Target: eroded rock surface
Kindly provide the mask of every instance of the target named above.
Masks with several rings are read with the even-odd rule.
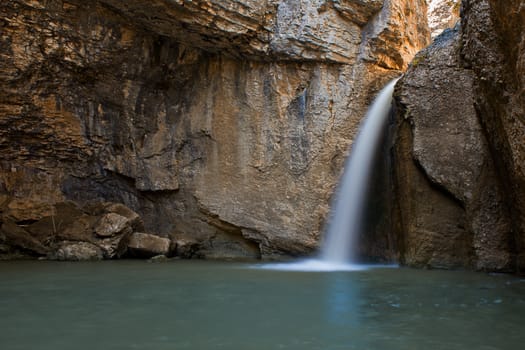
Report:
[[[396,221],[402,260],[409,265],[439,267],[471,267],[482,270],[523,271],[525,199],[524,172],[524,149],[525,131],[522,86],[523,70],[520,63],[525,55],[522,43],[522,29],[525,25],[519,9],[524,7],[524,1],[499,2],[495,1],[463,1],[462,26],[439,36],[431,47],[418,54],[413,61],[397,92],[399,124],[396,152],[396,166],[399,214]]]
[[[428,43],[425,1],[301,0],[155,1],[49,1],[9,0],[0,4],[0,189],[36,214],[49,217],[34,203],[59,203],[70,200],[80,203],[92,200],[119,202],[134,210],[143,218],[146,231],[187,243],[179,246],[183,255],[203,257],[275,257],[306,254],[317,248],[332,192],[342,169],[342,163],[368,103],[384,83],[404,70],[413,54]],[[95,225],[87,214],[75,221],[65,233],[84,232]],[[21,210],[17,220],[23,220],[26,210]]]
[[[464,12],[469,14],[462,19],[464,30],[462,53],[466,63],[475,72],[475,106],[482,125],[486,133],[491,152],[507,199],[512,217],[512,226],[517,266],[520,271],[525,272],[525,97],[523,93],[525,86],[525,30],[525,19],[524,14],[525,0],[514,0],[503,2],[492,0],[474,1],[470,0],[463,3]]]
[[[506,211],[502,190],[498,183],[494,166],[485,138],[474,107],[473,84],[474,76],[473,71],[460,67],[460,33],[457,27],[442,34],[432,46],[417,55],[399,87],[400,123],[397,144],[396,172],[400,188],[397,197],[402,217],[399,221],[403,261],[410,265],[452,268],[466,266],[490,270],[507,270],[512,266],[510,221]]]
[[[454,27],[459,20],[461,0],[427,0],[428,6],[428,22],[431,33],[431,37],[434,38],[443,32],[443,30]]]

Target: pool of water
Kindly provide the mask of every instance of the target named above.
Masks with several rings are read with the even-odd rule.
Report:
[[[25,349],[153,349],[228,349],[232,350],[269,349],[382,349],[521,349],[525,343],[525,280],[513,276],[476,273],[384,268],[350,271],[327,272],[283,271],[249,264],[190,261],[175,261],[164,263],[149,263],[142,261],[114,261],[91,263],[25,262],[0,262],[0,350]]]

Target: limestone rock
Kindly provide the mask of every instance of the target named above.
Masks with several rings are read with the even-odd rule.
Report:
[[[131,229],[128,219],[118,214],[114,213],[108,213],[101,217],[98,223],[95,228],[95,233],[99,236],[105,238],[114,236],[123,233],[131,233]]]
[[[28,253],[31,255],[41,256],[46,254],[49,250],[49,248],[45,246],[37,239],[33,237],[23,228],[19,226],[14,222],[10,220],[4,220],[0,227],[0,243],[3,243],[7,254],[11,254],[13,249],[22,253]]]
[[[361,54],[364,59],[375,62],[381,67],[388,69],[394,69],[405,70],[408,64],[415,54],[421,49],[427,46],[429,42],[429,35],[427,19],[427,9],[426,0],[385,0],[382,9],[367,25],[363,30],[365,34],[361,48]]]
[[[328,3],[332,3],[335,9],[340,12],[342,16],[343,16],[349,20],[353,21],[360,25],[365,25],[376,14],[377,14],[382,7],[384,2],[383,0],[332,0]]]
[[[128,252],[131,256],[144,257],[149,258],[160,255],[166,255],[170,254],[171,243],[170,239],[161,237],[155,235],[144,233],[136,232],[131,235],[128,244]]]
[[[5,257],[12,255],[40,256],[47,255],[52,259],[65,260],[75,260],[98,259],[99,254],[107,259],[120,257],[125,253],[129,237],[134,230],[143,227],[141,218],[134,212],[121,204],[108,202],[89,204],[84,209],[72,202],[59,202],[50,207],[48,215],[37,220],[33,210],[28,211],[33,219],[29,222],[23,221],[13,221],[12,211],[0,212],[0,243],[1,247],[0,256]],[[9,203],[15,201],[17,208],[26,206],[30,209],[33,203],[23,204],[21,199],[7,198],[4,202],[4,207],[9,209]],[[21,214],[27,215],[22,210]]]
[[[100,217],[89,215],[82,213],[74,218],[70,223],[64,225],[60,225],[60,228],[56,234],[57,238],[61,240],[78,241],[84,241],[88,242],[95,243],[98,237],[93,234],[94,228],[98,221],[100,221]],[[32,232],[38,233],[39,223],[43,221],[42,219],[41,221],[32,226],[38,225],[32,228]],[[47,223],[49,227],[49,219]]]
[[[115,213],[105,213],[99,220],[94,229],[96,235],[101,238],[98,244],[103,250],[106,258],[113,258],[122,256],[126,252],[126,247],[133,230],[130,224],[130,219]]]
[[[511,239],[515,244],[517,271],[525,271],[525,141],[525,98],[523,91],[525,84],[525,68],[523,63],[525,59],[525,47],[523,42],[525,24],[523,14],[524,0],[512,0],[503,2],[494,0],[484,0],[478,1],[464,0],[462,5],[463,9],[462,25],[464,29],[462,52],[466,66],[471,67],[475,76],[474,85],[476,110],[486,135],[490,150],[507,200],[512,219],[512,230],[514,234]]]
[[[492,1],[463,1],[462,27],[447,31],[437,38],[433,45],[416,56],[397,91],[399,125],[396,147],[396,167],[398,211],[395,228],[400,242],[402,260],[411,265],[441,267],[470,267],[481,270],[522,271],[524,267],[524,189],[523,162],[525,131],[522,86],[522,71],[519,63],[525,52],[521,46],[522,32],[514,30],[525,25],[517,9],[524,5],[523,1],[502,2]]]
[[[121,13],[137,21],[150,30],[185,43],[191,42],[195,46],[210,52],[225,52],[234,57],[242,56],[254,59],[266,59],[273,56],[282,59],[294,59],[353,63],[358,53],[360,38],[360,27],[367,23],[381,8],[382,0],[280,0],[255,1],[251,0],[211,0],[190,2],[158,0],[150,1],[147,7],[142,0],[125,1],[101,0]]]
[[[8,217],[17,222],[33,222],[41,219],[44,217],[52,215],[54,210],[53,203],[30,201],[23,199],[12,199],[7,205],[7,207],[4,212],[4,215]]]
[[[199,255],[200,243],[195,239],[189,237],[183,238],[185,237],[179,237],[175,242],[176,251],[175,252],[176,256],[186,259],[197,258],[203,257]]]
[[[158,255],[151,257],[148,261],[148,262],[159,263],[164,263],[169,261],[168,257],[165,255]]]
[[[112,223],[118,225],[112,228],[110,227],[106,228],[118,232],[123,228],[122,223],[129,227],[132,231],[143,230],[143,222],[141,217],[134,211],[128,207],[120,203],[108,202],[93,202],[88,204],[82,209],[91,215],[100,216],[106,213],[112,214],[104,220],[107,225],[112,226]],[[102,226],[100,230],[104,231],[105,230]]]
[[[431,181],[447,189],[455,197],[464,203],[472,198],[475,186],[488,152],[482,136],[482,130],[477,119],[472,96],[473,75],[471,71],[460,67],[459,60],[459,30],[448,31],[438,38],[434,44],[417,54],[409,70],[403,79],[401,97],[408,111],[404,118],[412,125],[413,141],[413,155],[416,161],[422,168]]]
[[[425,0],[378,1],[374,0],[272,0],[126,1],[106,0],[86,2],[78,0],[42,2],[15,0],[0,4],[0,79],[0,191],[28,201],[47,203],[105,201],[122,203],[143,218],[143,228],[134,227],[132,232],[148,232],[178,240],[189,236],[194,243],[181,255],[270,258],[311,253],[318,247],[334,186],[341,172],[344,158],[371,99],[386,81],[400,74],[414,53],[429,42]],[[78,230],[85,241],[98,245],[89,218],[121,211],[81,208],[87,217],[61,225],[56,236],[47,221],[46,236],[74,242],[73,233]]]
[[[103,260],[103,253],[101,249],[97,246],[91,243],[87,242],[78,242],[64,241],[59,244],[58,248],[48,257],[54,260],[65,261],[84,261]]]
[[[103,239],[97,242],[97,244],[103,252],[105,259],[110,259],[121,258],[126,252],[130,234],[124,234],[126,235],[121,235]]]
[[[428,20],[432,38],[436,37],[444,30],[449,28],[453,28],[459,20],[459,14],[460,10],[461,0],[427,0],[428,6]]]

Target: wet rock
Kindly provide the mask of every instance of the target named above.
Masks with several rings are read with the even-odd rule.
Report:
[[[56,235],[56,239],[61,240],[71,240],[84,241],[94,243],[97,241],[98,237],[93,234],[96,223],[100,221],[100,218],[96,216],[91,216],[84,213],[82,215],[75,217],[73,221],[67,225],[61,226],[59,230]]]
[[[169,261],[168,257],[165,255],[157,255],[152,257],[147,261],[150,262],[157,263],[161,263]]]
[[[134,257],[146,258],[150,258],[159,255],[169,255],[171,243],[170,239],[150,234],[144,233],[136,232],[131,235],[128,244],[128,254]]]

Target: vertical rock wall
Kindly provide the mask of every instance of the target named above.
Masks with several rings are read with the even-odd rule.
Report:
[[[53,214],[57,204],[71,199],[79,204],[100,200],[124,203],[141,215],[147,232],[170,237],[179,244],[185,256],[218,257],[273,257],[308,254],[317,247],[334,185],[339,177],[345,155],[368,103],[385,82],[401,73],[415,52],[428,43],[425,0],[381,1],[281,1],[269,0],[145,1],[8,0],[0,4],[0,125],[0,183],[2,216],[23,226]]]
[[[428,22],[431,33],[431,37],[434,38],[442,32],[443,30],[454,27],[459,20],[459,14],[460,10],[461,0],[427,0],[428,6]]]
[[[397,204],[396,230],[400,243],[402,260],[409,265],[439,267],[469,267],[482,270],[523,271],[524,238],[525,230],[523,225],[525,189],[523,163],[525,132],[521,77],[523,73],[521,63],[524,53],[522,45],[523,1],[500,2],[496,1],[463,1],[461,25],[440,35],[431,46],[418,54],[412,62],[397,91],[399,126],[396,146]]]
[[[514,0],[503,2],[491,0],[489,1],[465,1],[463,11],[467,14],[462,21],[465,34],[463,40],[464,47],[462,51],[466,65],[472,68],[476,76],[475,85],[475,106],[481,123],[487,135],[491,153],[508,201],[512,220],[513,246],[518,270],[525,271],[525,97],[523,93],[525,86],[524,70],[525,48],[524,40],[525,16],[525,2],[521,0]]]

